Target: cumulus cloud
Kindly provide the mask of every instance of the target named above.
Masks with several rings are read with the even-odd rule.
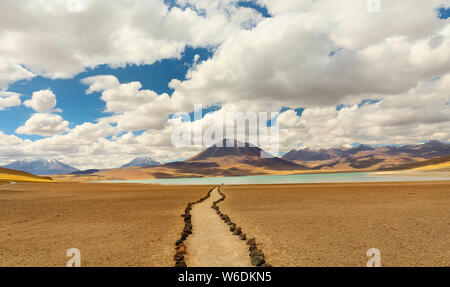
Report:
[[[16,106],[20,106],[21,104],[20,94],[14,93],[15,92],[0,91],[0,111],[8,108]]]
[[[92,1],[81,1],[80,9],[67,5],[67,1],[45,0],[30,1],[24,0],[3,0],[0,6],[2,14],[0,21],[1,45],[0,59],[7,58],[9,63],[7,69],[0,65],[0,85],[4,86],[13,81],[37,75],[53,78],[70,78],[87,68],[105,64],[115,67],[131,64],[150,64],[163,59],[180,57],[186,45],[201,47],[218,45],[230,35],[244,28],[244,23],[255,23],[261,19],[260,15],[251,9],[237,6],[235,1],[220,1],[220,5],[210,5],[206,14],[200,13],[191,4],[184,7],[170,7],[160,0],[130,1],[123,0],[111,1],[104,0]],[[194,1],[178,1],[186,4]],[[8,73],[15,68],[16,74]]]
[[[285,111],[279,116],[281,145],[285,151],[295,148],[326,148],[350,145],[356,142],[368,144],[402,144],[417,143],[425,139],[443,140],[447,142],[450,138],[450,109],[448,92],[450,85],[450,73],[442,78],[431,82],[421,82],[414,88],[403,94],[399,94],[394,97],[387,97],[376,103],[368,103],[357,105],[348,105],[339,110],[333,107],[314,107],[305,109],[299,117],[293,110]]]
[[[169,118],[170,114],[181,110],[183,106],[187,106],[188,101],[180,97],[171,97],[167,94],[159,95],[150,89],[143,90],[140,82],[120,83],[116,77],[108,75],[96,76],[82,79],[82,83],[89,85],[87,92],[89,94],[93,92],[101,92],[101,98],[105,103],[106,107],[104,111],[112,113],[114,115],[103,120],[118,124],[119,129],[127,131],[132,131],[152,129],[161,129]],[[192,105],[188,108],[192,109]]]
[[[0,88],[4,89],[12,82],[40,75],[53,78],[72,77],[87,68],[105,64],[116,67],[132,64],[151,64],[165,58],[179,58],[186,45],[197,47],[214,47],[212,58],[200,62],[196,56],[184,80],[173,79],[168,86],[174,90],[173,95],[161,94],[143,88],[140,82],[120,82],[115,76],[103,75],[83,79],[87,94],[99,93],[108,114],[93,123],[83,123],[71,129],[59,115],[50,114],[56,108],[56,100],[50,91],[40,91],[24,104],[37,112],[16,132],[26,134],[38,134],[51,137],[34,141],[26,140],[0,132],[0,153],[18,157],[34,155],[58,158],[79,168],[101,168],[116,167],[136,155],[149,154],[160,162],[188,158],[204,147],[180,148],[172,146],[171,134],[180,127],[208,129],[214,120],[225,117],[227,112],[267,112],[290,108],[279,115],[281,152],[300,147],[318,148],[347,145],[357,142],[370,144],[415,143],[429,139],[450,140],[450,53],[450,21],[437,18],[436,8],[446,4],[444,0],[410,0],[382,1],[380,13],[369,13],[364,0],[337,1],[331,0],[256,0],[267,8],[272,17],[264,19],[255,10],[237,6],[238,1],[176,0],[177,6],[169,7],[161,1],[84,1],[80,11],[68,11],[64,1],[46,1],[4,0],[0,5],[0,31],[5,35],[0,40]],[[221,105],[220,109],[195,122],[187,122],[170,115],[179,112],[192,112],[194,104]],[[18,95],[0,95],[0,109],[21,103]],[[304,107],[301,116],[291,109]],[[12,145],[10,149],[2,145],[3,141]]]
[[[55,108],[57,102],[55,94],[49,89],[45,90],[42,90],[34,92],[33,91],[32,97],[31,99],[24,102],[24,106],[31,108],[37,112],[40,113],[49,113],[54,111],[58,112],[62,112],[61,111],[60,109],[55,110],[54,107]]]
[[[251,31],[245,30],[230,36],[217,50],[214,57],[197,65],[190,70],[185,81],[171,84],[176,88],[174,95],[182,95],[198,103],[231,102],[246,100],[269,102],[277,102],[294,107],[334,105],[352,102],[356,103],[365,98],[380,98],[390,95],[401,94],[416,86],[419,81],[425,81],[444,75],[450,68],[450,57],[447,51],[450,50],[450,26],[447,20],[438,19],[436,9],[444,1],[388,1],[378,15],[373,15],[367,11],[363,1],[314,1],[300,9],[287,12],[275,11],[275,17],[263,20]],[[410,11],[407,17],[398,18],[400,11]]]
[[[50,114],[38,113],[33,115],[26,121],[24,125],[17,128],[15,132],[18,134],[34,135],[49,136],[60,134],[68,130],[69,122],[63,120],[63,119],[60,115]]]
[[[33,78],[36,75],[22,66],[20,62],[16,62],[6,57],[0,53],[0,89],[8,89],[9,84],[21,80],[25,80]]]

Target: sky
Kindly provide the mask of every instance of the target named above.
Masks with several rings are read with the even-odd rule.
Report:
[[[162,163],[189,158],[206,146],[180,147],[172,145],[172,135],[177,129],[199,127],[202,131],[231,112],[278,112],[280,154],[299,148],[315,149],[348,146],[358,143],[377,145],[396,144],[415,144],[430,140],[450,141],[450,11],[446,0],[398,0],[394,1],[360,0],[339,1],[287,0],[223,1],[203,0],[154,0],[118,1],[94,0],[0,0],[0,159],[0,165],[21,159],[49,158],[57,159],[80,169],[118,167],[138,156],[148,155]],[[201,118],[194,121],[193,111],[200,103],[205,109]],[[191,115],[188,120],[178,117],[179,112]]]

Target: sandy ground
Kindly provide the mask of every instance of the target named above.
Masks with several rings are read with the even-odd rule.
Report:
[[[416,177],[431,178],[435,177],[442,178],[450,178],[450,169],[448,170],[438,170],[416,169],[412,169],[410,170],[392,171],[388,171],[374,172],[373,175],[375,176],[379,175],[384,176],[390,176],[397,177],[395,176],[410,177]]]
[[[381,262],[383,266],[450,266],[450,182],[434,182],[368,183],[226,186],[221,190],[227,194],[226,200],[220,204],[221,210],[229,215],[242,228],[249,238],[255,236],[269,263],[275,266],[365,266],[368,259],[365,252],[370,248],[378,248],[381,252]],[[210,186],[169,186],[126,184],[18,183],[0,185],[0,266],[65,266],[68,259],[65,252],[70,248],[78,248],[81,252],[83,266],[173,266],[174,242],[179,236],[184,224],[180,215],[188,202],[197,200],[209,190]],[[228,249],[231,245],[227,238],[231,235],[226,226],[210,208],[212,198],[202,205],[194,206],[193,217],[194,234],[189,237],[188,256],[194,259],[190,265],[230,265],[229,260],[220,257],[228,253],[235,257],[232,261],[249,260],[248,252],[240,256],[239,246]],[[211,224],[217,219],[217,224]]]
[[[18,183],[14,185],[0,185],[0,266],[65,266],[69,258],[65,256],[68,248],[78,248],[81,252],[81,266],[173,266],[174,244],[184,224],[180,215],[183,211],[187,202],[196,200],[205,195],[210,187],[178,187],[150,185],[117,184],[33,183]]]
[[[222,190],[228,197],[221,205],[221,210],[231,216],[233,220],[242,226],[248,236],[256,236],[257,242],[266,255],[267,261],[275,266],[365,266],[369,258],[365,255],[369,248],[378,248],[381,252],[381,265],[386,266],[450,266],[450,182],[438,182],[367,183],[333,184],[273,185],[233,186],[225,186]]]
[[[192,216],[193,233],[185,242],[187,247],[186,264],[190,267],[251,267],[248,248],[245,241],[240,240],[238,236],[234,236],[229,230],[229,226],[223,222],[211,207],[213,202],[221,198],[216,189],[211,194],[210,198],[199,204],[194,205],[191,212]]]

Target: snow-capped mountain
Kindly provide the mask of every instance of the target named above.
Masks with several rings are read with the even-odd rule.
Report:
[[[142,167],[159,166],[160,164],[159,162],[155,161],[148,156],[143,156],[145,157],[138,157],[133,160],[130,162],[122,166],[123,167]]]
[[[72,167],[57,160],[53,159],[39,159],[35,160],[21,160],[15,161],[2,167],[6,168],[23,171],[37,175],[47,175],[62,174],[66,174],[78,171],[78,169]]]

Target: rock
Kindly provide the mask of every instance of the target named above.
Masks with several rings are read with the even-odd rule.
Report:
[[[255,238],[252,238],[247,241],[247,245],[256,245],[256,242]]]
[[[256,245],[250,245],[249,250],[250,252],[254,250],[255,249],[257,249]]]
[[[176,249],[177,253],[184,254],[188,253],[187,252],[186,247],[184,244],[180,244]]]
[[[273,266],[267,263],[265,263],[260,266],[261,267],[273,267]]]
[[[256,256],[251,257],[251,264],[255,266],[260,266],[265,263],[265,261],[263,257],[258,255]]]
[[[242,233],[240,226],[239,228],[235,229],[233,233],[233,235],[241,235]]]
[[[242,234],[238,237],[242,240],[246,240],[246,234]]]
[[[264,258],[264,255],[262,251],[258,249],[253,249],[252,251],[251,249],[250,256],[251,257],[256,256],[260,256]]]
[[[179,244],[183,243],[183,240],[180,239],[176,241],[175,245],[179,245]]]
[[[184,255],[180,253],[177,252],[174,257],[174,260],[177,261],[182,261],[184,259]]]
[[[230,227],[230,231],[232,232],[236,229],[236,225],[235,224],[231,224]]]
[[[175,267],[187,267],[186,263],[183,261],[178,261],[175,263]]]

